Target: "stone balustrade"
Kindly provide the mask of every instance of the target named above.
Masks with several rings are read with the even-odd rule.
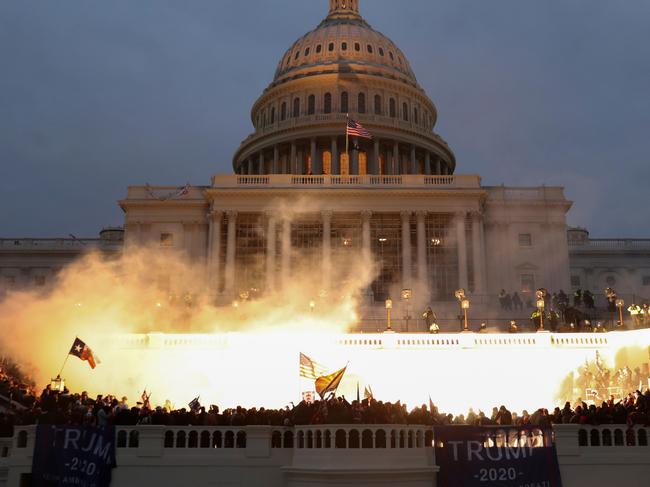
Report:
[[[223,485],[245,487],[250,486],[291,487],[305,484],[325,486],[337,479],[337,485],[376,486],[379,478],[386,485],[435,486],[437,468],[434,451],[435,438],[432,427],[420,425],[374,425],[310,425],[291,427],[263,426],[116,426],[117,464],[112,483],[115,487],[133,485],[139,479],[145,478],[159,486],[206,483],[207,479],[219,478]],[[625,425],[595,425],[554,425],[553,433],[564,484],[573,485],[609,486],[621,478],[626,478],[626,485],[634,487],[647,485],[646,480],[650,474],[650,428],[637,426],[629,428]],[[31,469],[36,431],[36,426],[17,427],[13,438],[0,438],[0,487],[23,485]],[[550,444],[551,438],[544,436],[540,430],[526,434],[510,429],[485,438],[486,445],[521,445],[540,446]]]
[[[267,187],[275,188],[326,187],[372,187],[393,188],[397,187],[420,188],[427,188],[431,187],[449,189],[457,188],[468,189],[480,189],[480,177],[475,175],[387,175],[383,176],[377,175],[323,175],[315,176],[284,174],[272,174],[268,175],[216,175],[212,177],[213,188]]]

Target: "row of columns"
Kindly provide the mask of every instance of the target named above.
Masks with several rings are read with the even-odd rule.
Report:
[[[473,290],[475,294],[484,294],[486,285],[485,244],[482,213],[471,212],[471,223],[472,253],[474,283]],[[224,211],[213,211],[210,215],[210,224],[208,258],[208,270],[211,282],[216,286],[220,275],[221,233]],[[235,271],[237,211],[227,211],[226,256],[224,274],[224,293],[229,296],[234,295]],[[410,288],[415,284],[412,264],[411,219],[413,211],[405,210],[400,213],[402,228],[401,234],[402,260],[402,288]],[[466,226],[467,212],[460,212],[455,215],[456,236],[458,257],[458,286],[467,290],[469,286],[468,257]],[[416,240],[417,284],[425,286],[428,278],[426,230],[426,219],[427,211],[416,211]],[[267,220],[266,284],[268,289],[273,289],[277,286],[276,275],[276,248],[278,219],[275,214],[269,213]],[[321,216],[323,228],[322,253],[323,285],[324,289],[331,289],[331,239],[332,211],[322,211]],[[290,267],[291,241],[291,220],[283,219],[281,223],[281,276],[283,285],[289,283],[291,271]],[[361,212],[362,232],[362,257],[369,266],[372,257],[370,224],[372,215],[371,211],[365,210]]]
[[[288,151],[281,153],[279,145],[273,146],[273,153],[270,174],[307,174],[307,163],[305,145],[291,141]],[[265,152],[261,151],[242,162],[238,173],[246,175],[262,175],[267,174]],[[430,151],[424,150],[424,166],[422,174],[432,175],[451,174],[450,169],[444,161]],[[399,151],[404,144],[394,141],[392,145],[392,151],[386,151],[384,159],[389,160],[392,164],[386,164],[383,173],[388,175],[405,173],[401,171],[403,152]],[[319,149],[317,138],[310,138],[308,150],[311,161],[311,174],[316,175],[324,174],[323,151]],[[341,173],[341,158],[339,153],[338,136],[330,139],[331,167],[331,174],[337,175]],[[373,142],[372,150],[373,158],[368,160],[368,174],[380,174],[380,151],[382,140],[375,138]],[[409,158],[406,165],[406,174],[420,174],[416,145],[408,144],[409,150]],[[350,149],[354,144],[350,141],[349,151],[350,159],[350,174],[359,174],[358,151]]]

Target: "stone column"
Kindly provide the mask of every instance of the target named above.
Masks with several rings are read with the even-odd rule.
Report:
[[[259,175],[263,175],[264,173],[264,164],[265,162],[264,155],[263,151],[260,151],[259,156],[258,169],[258,173]]]
[[[322,250],[323,254],[322,263],[323,288],[327,291],[329,291],[331,287],[331,222],[333,213],[330,211],[321,211],[322,221],[323,235]]]
[[[361,212],[362,226],[362,257],[365,262],[369,263],[371,258],[371,241],[370,222],[372,215],[372,211],[368,210],[364,210]]]
[[[349,156],[350,160],[349,169],[350,175],[359,175],[359,151],[354,148],[354,144],[350,140]]]
[[[467,290],[468,284],[467,246],[466,243],[465,222],[466,212],[458,212],[456,215],[456,235],[457,241],[458,263],[458,277],[459,287]]]
[[[340,169],[340,162],[337,143],[337,137],[332,137],[331,142],[331,173],[334,175],[340,175],[341,170]]]
[[[234,293],[236,242],[236,229],[237,211],[231,210],[227,212],[228,224],[227,237],[226,260],[225,279],[224,292],[231,297]]]
[[[425,151],[425,156],[424,173],[427,175],[431,175],[431,155],[429,151]]]
[[[249,157],[247,160],[247,167],[246,174],[248,175],[252,175],[253,173],[253,163],[252,158]]]
[[[216,295],[220,293],[220,278],[219,274],[220,268],[220,256],[221,234],[221,228],[223,216],[223,212],[219,211],[212,211],[209,215],[209,236],[208,259],[208,276],[210,289],[214,289]]]
[[[482,231],[483,221],[482,214],[478,211],[472,213],[472,244],[474,279],[474,294],[481,295],[485,293],[485,260],[484,243],[481,238],[483,233]]]
[[[410,219],[412,212],[404,210],[406,211],[401,211],[402,233],[402,287],[406,289],[410,288],[412,279],[412,265],[411,244],[410,223]]]
[[[410,158],[410,173],[413,174],[417,174],[418,172],[417,160],[416,155],[416,149],[415,145],[411,145]]]
[[[296,162],[296,155],[297,153],[295,141],[291,141],[290,154],[290,158],[289,162],[288,167],[289,174],[298,174]]]
[[[267,213],[268,223],[266,241],[266,249],[267,253],[266,258],[266,293],[268,294],[275,290],[276,260],[276,219],[275,214],[269,212]]]
[[[383,172],[380,169],[380,142],[378,138],[374,139],[373,162],[373,166],[372,171],[369,171],[370,174],[374,174],[378,175]]]
[[[442,174],[441,169],[441,162],[440,158],[436,157],[435,166],[435,173],[436,175],[440,175]]]
[[[283,223],[282,238],[282,280],[284,286],[288,286],[290,279],[290,269],[291,247],[291,220],[285,219]]]
[[[315,138],[311,138],[310,145],[311,169],[311,174],[316,176],[322,174],[322,169],[320,166],[320,162],[318,159],[317,142]]]
[[[417,231],[417,265],[418,269],[417,273],[418,279],[418,283],[423,289],[427,289],[428,279],[428,270],[426,249],[427,251],[426,242],[426,226],[425,224],[427,213],[426,211],[416,211]]]
[[[394,143],[393,152],[393,162],[394,160],[393,174],[400,174],[401,169],[399,153],[399,144],[396,140]]]
[[[279,148],[277,144],[274,147],[274,153],[273,164],[272,173],[274,174],[278,174],[279,172]]]

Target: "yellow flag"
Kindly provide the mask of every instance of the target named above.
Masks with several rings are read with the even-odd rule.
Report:
[[[346,371],[347,366],[342,369],[330,375],[320,377],[316,379],[315,384],[316,392],[320,395],[321,399],[329,392],[335,392],[338,388],[341,381]]]

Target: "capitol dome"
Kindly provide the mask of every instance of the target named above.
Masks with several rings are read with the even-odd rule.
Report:
[[[377,31],[360,15],[359,0],[329,0],[329,14],[318,26],[297,40],[280,59],[273,80],[253,106],[251,114],[255,132],[242,142],[234,157],[233,166],[237,174],[258,174],[343,175],[454,174],[456,157],[443,139],[433,132],[437,119],[436,107],[419,85],[409,62],[404,54],[388,37]],[[345,139],[347,118],[360,122],[374,138]]]

